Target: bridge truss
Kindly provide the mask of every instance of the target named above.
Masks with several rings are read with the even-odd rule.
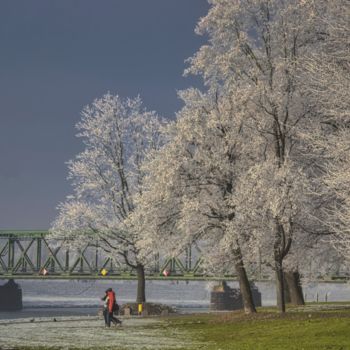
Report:
[[[11,278],[22,279],[104,279],[136,279],[135,272],[120,261],[111,258],[105,255],[97,242],[73,251],[68,248],[63,241],[55,241],[47,239],[47,232],[42,231],[8,232],[0,232],[0,279],[7,279]],[[154,261],[146,267],[146,279],[186,279],[190,280],[199,279],[227,279],[233,276],[217,277],[205,275],[202,268],[202,260],[200,248],[194,244],[186,248],[183,253],[174,258],[154,256]]]

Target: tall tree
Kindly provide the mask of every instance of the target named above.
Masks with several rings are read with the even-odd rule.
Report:
[[[301,189],[307,186],[307,173],[305,169],[309,164],[304,162],[304,144],[298,132],[312,129],[309,106],[300,86],[299,65],[307,53],[314,48],[323,37],[322,24],[315,19],[316,3],[312,1],[296,0],[287,1],[281,0],[211,0],[211,8],[207,16],[201,19],[197,27],[197,33],[209,35],[208,44],[203,46],[190,61],[190,66],[186,73],[201,74],[210,90],[222,86],[234,96],[237,89],[244,90],[251,97],[245,106],[246,119],[254,122],[250,136],[246,141],[255,148],[255,138],[264,139],[264,143],[257,142],[257,146],[262,147],[261,158],[246,175],[246,180],[242,179],[241,191],[247,200],[249,187],[257,190],[250,196],[256,200],[247,201],[252,205],[246,210],[245,220],[252,223],[251,231],[254,232],[255,246],[263,245],[267,248],[266,252],[273,257],[277,283],[277,303],[281,312],[285,311],[283,292],[284,291],[283,262],[289,252],[296,227],[295,223],[306,202]],[[241,211],[245,204],[240,200]],[[249,220],[252,213],[255,221]],[[264,197],[256,197],[258,192]],[[259,229],[254,228],[258,222]]]
[[[140,97],[124,100],[118,96],[114,96],[108,93],[83,109],[81,121],[76,125],[79,132],[77,136],[83,139],[85,149],[73,160],[69,162],[69,177],[74,189],[74,194],[68,197],[66,202],[59,204],[59,214],[52,226],[52,237],[66,239],[69,244],[78,247],[97,240],[100,246],[114,261],[124,263],[138,274],[137,302],[145,302],[145,260],[141,259],[137,245],[139,238],[138,231],[131,226],[127,224],[127,219],[135,209],[134,196],[140,192],[140,186],[144,175],[140,165],[150,150],[158,147],[160,143],[159,131],[160,122],[155,112],[149,112],[144,109]]]
[[[146,166],[148,176],[144,183],[143,193],[139,200],[138,210],[134,214],[134,221],[138,222],[145,238],[141,245],[143,249],[156,246],[160,249],[167,249],[169,253],[175,255],[181,252],[189,243],[201,241],[207,269],[213,269],[217,272],[232,271],[232,265],[237,272],[246,313],[256,312],[243,260],[242,251],[246,239],[244,233],[237,228],[233,230],[235,219],[235,207],[229,202],[239,175],[248,165],[246,160],[243,164],[240,159],[248,151],[244,147],[244,133],[241,126],[243,115],[239,113],[240,103],[233,100],[223,92],[214,95],[202,93],[194,88],[179,93],[186,105],[178,114],[177,121],[169,126],[169,141]],[[241,103],[247,97],[241,96]]]

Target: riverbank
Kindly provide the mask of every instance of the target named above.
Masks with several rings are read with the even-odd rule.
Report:
[[[84,306],[82,307],[26,307],[21,310],[15,311],[0,311],[0,320],[22,319],[27,318],[37,318],[48,317],[50,318],[66,316],[66,317],[83,316],[97,316],[101,311],[103,307],[99,307],[91,306],[93,307]],[[209,313],[209,305],[195,306],[197,305],[175,305],[177,306],[170,305],[175,309],[178,314],[190,314]]]
[[[122,318],[123,323],[122,327],[105,328],[101,318],[94,316],[66,317],[29,319],[5,320],[0,321],[0,348],[21,350],[26,349],[99,349],[132,350],[136,349],[169,350],[175,349],[180,350],[298,350],[320,350],[324,349],[343,350],[350,350],[350,304],[329,303],[327,304],[311,304],[301,308],[289,308],[285,315],[280,316],[275,308],[261,308],[257,315],[246,316],[241,311],[232,312],[185,315],[177,315],[169,317],[140,317]]]

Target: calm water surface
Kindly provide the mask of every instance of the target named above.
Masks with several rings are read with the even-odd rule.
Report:
[[[17,312],[0,312],[0,319],[29,317],[85,315],[96,316],[98,311],[102,307],[100,299],[108,287],[112,287],[116,292],[118,303],[122,304],[135,301],[136,297],[136,281],[122,281],[100,280],[96,281],[38,280],[17,280],[22,289],[24,310]],[[205,312],[209,311],[210,292],[215,282],[197,281],[146,281],[146,295],[147,301],[167,304],[175,307],[181,312]],[[307,301],[341,301],[350,301],[350,283],[321,283],[310,283],[303,286],[304,293]],[[275,305],[275,286],[273,282],[256,282],[257,286],[262,295],[262,302],[263,306]],[[229,286],[237,288],[239,282],[228,282]],[[0,281],[0,286],[6,282]]]

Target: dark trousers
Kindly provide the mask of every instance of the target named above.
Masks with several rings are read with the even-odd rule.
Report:
[[[106,309],[104,309],[103,312],[105,323],[106,326],[109,327],[111,326],[111,322],[113,322],[115,325],[120,324],[121,324],[121,321],[115,317],[113,316],[113,312],[110,312]]]

